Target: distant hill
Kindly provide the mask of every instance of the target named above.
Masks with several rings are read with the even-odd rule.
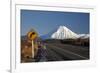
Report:
[[[83,39],[79,38],[75,39],[47,39],[42,42],[46,43],[50,43],[53,44],[51,43],[60,44],[58,43],[63,44],[67,44],[80,46],[85,46],[89,47],[90,43],[89,39],[90,40],[91,39],[87,38]]]
[[[48,39],[52,39],[51,36],[56,30],[57,32],[57,28],[49,32],[48,33],[41,36],[39,37],[42,38],[43,40]]]
[[[22,35],[24,36],[21,36],[21,40],[27,40],[27,36],[26,35]]]

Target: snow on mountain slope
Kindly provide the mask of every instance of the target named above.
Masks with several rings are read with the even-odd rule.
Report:
[[[83,39],[88,38],[91,36],[88,34],[79,34],[78,37],[79,38]]]
[[[75,33],[71,31],[71,30],[64,26],[60,26],[57,31],[52,34],[51,37],[51,38],[56,39],[67,39],[72,38],[73,39],[78,38],[78,35]]]

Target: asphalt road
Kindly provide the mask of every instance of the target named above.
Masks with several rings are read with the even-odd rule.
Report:
[[[88,47],[78,46],[66,44],[60,44],[56,43],[58,44],[50,43],[45,43],[46,47],[47,57],[47,61],[60,61],[73,60],[85,60],[89,59],[89,48]]]
[[[45,43],[46,49],[46,60],[43,60],[43,62],[48,61],[63,61],[76,60],[88,60],[89,58],[89,47],[78,46],[66,44],[56,43]],[[35,59],[31,58],[27,59],[26,58],[22,60],[23,63],[26,62],[24,63],[29,62],[35,62]]]

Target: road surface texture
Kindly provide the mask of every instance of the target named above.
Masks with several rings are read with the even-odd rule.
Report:
[[[68,61],[72,60],[70,61],[75,60],[88,60],[89,58],[89,47],[79,46],[67,44],[57,43],[44,43],[46,47],[46,60],[38,61],[34,60],[36,59],[30,58],[25,58],[21,61],[24,63],[33,62],[42,62],[57,61]]]
[[[89,59],[89,47],[78,46],[66,44],[62,44],[56,43],[58,44],[54,43],[45,43],[46,47],[47,57],[47,61],[61,61],[74,60],[85,60]]]

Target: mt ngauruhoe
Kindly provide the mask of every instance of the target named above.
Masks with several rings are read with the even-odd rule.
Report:
[[[78,34],[72,31],[68,28],[65,26],[59,26],[59,28],[54,31],[51,32],[42,36],[41,37],[41,38],[46,39],[71,39],[84,38],[89,38],[89,34]]]
[[[71,30],[64,26],[60,26],[57,31],[52,34],[51,37],[51,38],[56,39],[64,39],[77,38],[79,36],[77,34],[71,31]]]

